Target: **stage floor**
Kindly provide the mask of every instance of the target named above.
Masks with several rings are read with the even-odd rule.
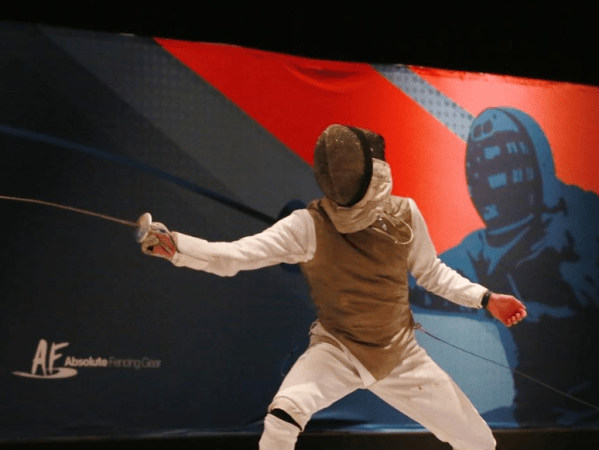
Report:
[[[301,434],[295,450],[376,450],[385,449],[452,450],[448,444],[442,443],[429,433],[419,432],[410,433],[311,433]],[[184,438],[156,438],[115,440],[109,439],[62,440],[38,442],[0,443],[5,448],[16,448],[21,449],[54,445],[65,447],[106,448],[115,444],[140,445],[152,444],[163,448],[176,449],[202,449],[219,450],[232,447],[237,450],[258,450],[259,435],[251,434],[237,435]],[[498,445],[498,450],[599,450],[599,430],[559,430],[515,430],[494,432]]]

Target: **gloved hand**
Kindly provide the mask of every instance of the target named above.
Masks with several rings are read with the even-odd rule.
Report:
[[[148,255],[160,257],[171,260],[174,255],[177,251],[177,248],[172,235],[166,227],[162,224],[154,221],[150,226],[148,234],[141,243],[142,252]]]
[[[526,308],[523,303],[518,300],[514,297],[510,295],[492,293],[487,304],[487,308],[491,314],[505,325],[509,327],[515,325],[523,320],[527,315]]]

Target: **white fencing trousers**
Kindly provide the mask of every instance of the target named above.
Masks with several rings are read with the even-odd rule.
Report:
[[[319,343],[309,348],[298,360],[285,378],[268,410],[281,409],[288,413],[303,429],[313,414],[326,407],[357,389],[367,389],[401,412],[419,423],[430,431],[439,439],[450,444],[454,450],[494,450],[496,446],[491,430],[465,395],[448,375],[443,371],[413,339],[407,348],[402,362],[384,379],[377,382],[364,367],[346,348],[340,349],[329,343]],[[260,450],[293,450],[300,431],[298,427],[268,413],[265,420],[264,429],[259,446]]]

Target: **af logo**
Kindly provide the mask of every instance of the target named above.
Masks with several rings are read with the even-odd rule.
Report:
[[[72,368],[62,367],[55,367],[55,364],[63,355],[57,352],[70,344],[68,342],[58,343],[53,342],[48,350],[47,340],[41,339],[37,347],[32,363],[31,372],[22,372],[16,371],[12,374],[22,377],[44,379],[59,379],[72,377],[77,375],[77,370]]]

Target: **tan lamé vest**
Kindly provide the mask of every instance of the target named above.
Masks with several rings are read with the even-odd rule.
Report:
[[[316,251],[313,259],[300,265],[308,282],[320,324],[353,354],[377,380],[384,379],[400,361],[406,345],[413,337],[414,320],[408,302],[408,279],[407,260],[411,231],[411,212],[407,198],[391,196],[379,220],[369,227],[353,233],[345,234],[339,233],[323,208],[320,200],[314,201],[307,207],[315,222],[316,238]],[[312,336],[312,345],[327,339],[317,336]]]

